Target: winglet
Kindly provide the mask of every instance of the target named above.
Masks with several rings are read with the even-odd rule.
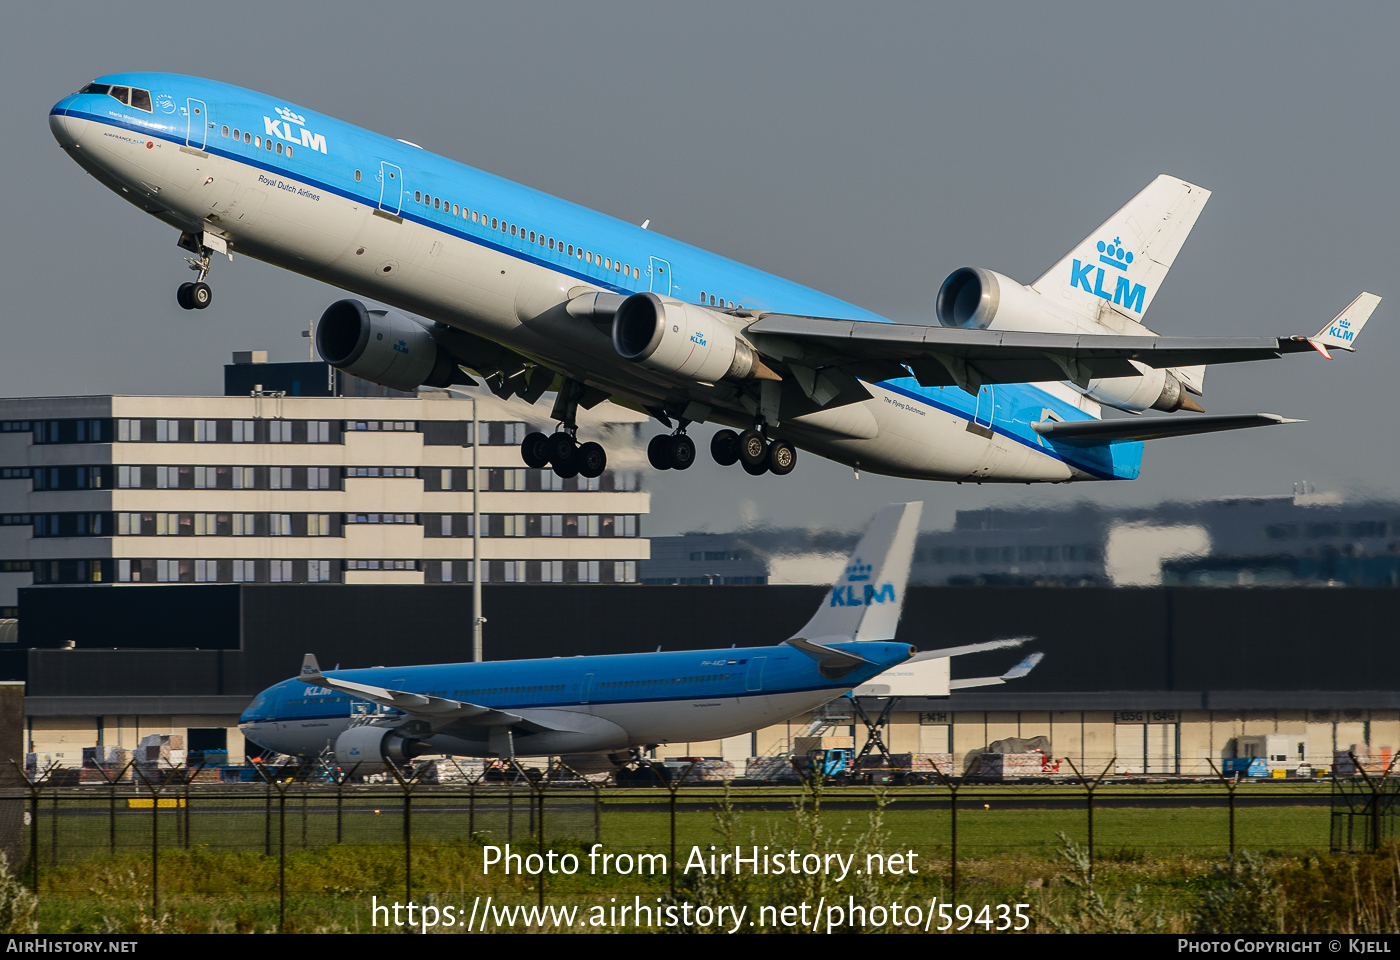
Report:
[[[1335,318],[1313,337],[1308,340],[1325,356],[1330,356],[1327,352],[1329,348],[1355,352],[1354,342],[1382,298],[1370,293],[1364,292],[1356,298]]]
[[[306,653],[303,662],[300,673],[300,677],[305,678],[318,678],[322,675],[315,655],[311,653]]]
[[[1028,675],[1044,657],[1044,653],[1036,652],[1030,654],[1012,668],[1002,675],[1000,679],[1005,680],[1017,679]]]

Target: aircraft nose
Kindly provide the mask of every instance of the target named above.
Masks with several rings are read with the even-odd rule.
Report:
[[[61,147],[65,149],[78,146],[79,140],[79,123],[61,111],[67,100],[60,102],[49,115],[49,123],[51,132]]]

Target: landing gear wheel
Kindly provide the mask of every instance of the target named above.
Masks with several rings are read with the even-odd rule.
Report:
[[[604,448],[596,442],[586,442],[579,447],[574,459],[578,467],[578,474],[586,478],[597,478],[606,470],[607,458]]]
[[[212,291],[208,284],[201,281],[193,284],[187,296],[195,309],[203,309],[208,307],[212,301]]]
[[[720,466],[730,466],[738,461],[740,452],[740,439],[738,433],[729,429],[722,429],[712,437],[710,448],[712,457]]]
[[[795,466],[797,458],[797,450],[789,441],[779,439],[770,443],[767,458],[767,466],[772,473],[779,476],[784,476],[792,472]]]
[[[766,466],[767,454],[767,444],[763,436],[757,430],[745,430],[739,437],[739,458],[747,467]]]
[[[672,465],[670,458],[670,437],[663,434],[652,438],[648,445],[647,454],[650,464],[657,470],[670,470]]]
[[[769,471],[766,460],[756,465],[752,465],[745,461],[741,460],[740,464],[743,470],[750,475],[755,476],[759,476]]]
[[[190,293],[195,284],[191,282],[186,282],[179,285],[177,289],[177,303],[182,309],[189,310],[196,309],[190,294]]]
[[[580,457],[576,452],[564,460],[553,463],[553,470],[556,475],[564,479],[569,479],[577,476],[580,471]]]
[[[693,465],[696,457],[696,450],[694,442],[684,434],[670,436],[667,450],[672,467],[677,470],[684,470]]]
[[[541,469],[550,463],[547,448],[549,437],[541,432],[534,432],[527,435],[520,445],[522,459],[526,466],[533,469]]]
[[[577,445],[573,437],[560,430],[547,439],[546,444],[543,448],[543,452],[547,454],[548,461],[557,467],[573,457],[577,449]]]

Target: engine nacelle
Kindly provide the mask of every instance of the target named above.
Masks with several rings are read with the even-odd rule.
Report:
[[[360,776],[388,773],[388,763],[392,762],[397,766],[427,752],[427,748],[419,741],[404,736],[394,729],[372,724],[364,724],[346,729],[336,738],[333,749],[336,762],[345,773]]]
[[[1101,403],[1125,411],[1137,413],[1150,408],[1168,412],[1184,409],[1200,411],[1200,406],[1192,400],[1180,381],[1168,370],[1148,367],[1135,361],[1129,361],[1143,373],[1140,377],[1107,378],[1090,380],[1084,394]]]
[[[612,341],[619,356],[648,368],[698,381],[713,382],[723,379],[777,378],[764,365],[755,351],[717,313],[689,304],[665,300],[652,292],[630,295],[617,309],[613,319]]]
[[[359,300],[345,299],[332,304],[323,314],[316,328],[316,345],[319,353],[329,364],[353,376],[397,390],[412,391],[422,385],[445,387],[454,382],[457,372],[455,358],[441,348],[425,323],[393,311],[368,308]]]
[[[953,272],[940,287],[936,301],[936,314],[941,326],[965,329],[990,329],[1058,333],[1107,333],[1111,331],[1003,275],[980,268],[963,267]]]

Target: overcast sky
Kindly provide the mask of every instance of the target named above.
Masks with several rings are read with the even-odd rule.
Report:
[[[9,180],[0,243],[5,310],[0,345],[0,395],[217,392],[231,350],[266,348],[274,361],[306,358],[301,331],[339,291],[246,258],[215,263],[213,308],[189,314],[175,306],[174,287],[189,277],[172,230],[120,200],[70,162],[47,132],[48,107],[98,74],[130,68],[192,73],[262,90],[620,217],[829,292],[899,320],[927,321],[938,286],[955,267],[978,264],[1028,283],[1160,172],[1190,180],[1215,192],[1146,320],[1161,333],[1209,335],[1312,334],[1364,288],[1386,297],[1353,355],[1329,363],[1313,355],[1210,371],[1204,403],[1210,413],[1266,411],[1309,420],[1306,424],[1148,444],[1142,480],[1049,487],[960,486],[873,478],[804,454],[793,476],[756,478],[703,461],[689,472],[655,475],[651,535],[749,522],[855,530],[885,501],[925,499],[925,526],[948,526],[955,510],[1013,501],[1149,503],[1158,499],[1289,493],[1296,480],[1347,493],[1400,494],[1400,450],[1395,442],[1392,372],[1400,363],[1395,265],[1400,218],[1394,56],[1400,8],[1379,4],[693,4],[515,3],[501,6],[344,2],[318,6],[241,0],[238,4],[8,4],[0,45],[5,129],[0,158]]]

